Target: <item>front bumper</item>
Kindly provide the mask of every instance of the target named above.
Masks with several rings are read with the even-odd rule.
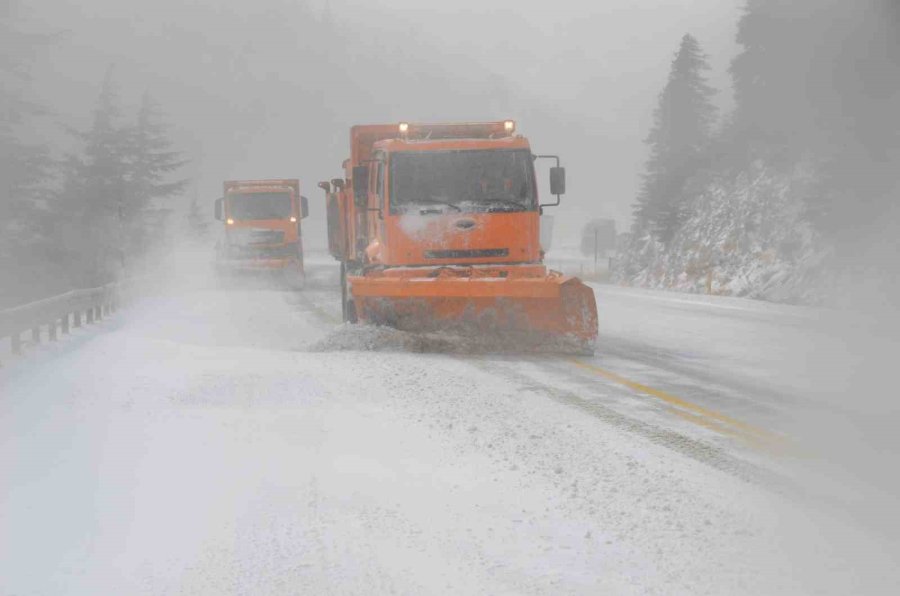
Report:
[[[250,273],[255,272],[280,271],[291,269],[301,269],[300,260],[293,258],[284,258],[280,259],[220,259],[216,261],[216,267],[218,271],[235,273],[244,272]]]

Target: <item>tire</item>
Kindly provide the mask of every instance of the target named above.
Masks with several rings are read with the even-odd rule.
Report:
[[[301,271],[296,271],[290,270],[285,273],[286,285],[291,291],[302,291],[305,287],[305,274]]]

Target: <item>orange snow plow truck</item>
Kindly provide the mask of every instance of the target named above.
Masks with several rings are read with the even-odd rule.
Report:
[[[562,345],[592,350],[598,331],[594,292],[579,280],[545,268],[539,238],[540,215],[544,207],[558,205],[565,188],[565,172],[556,156],[533,155],[527,139],[515,134],[515,123],[509,120],[489,123],[356,125],[350,130],[351,157],[344,162],[345,176],[318,184],[326,192],[329,252],[340,262],[344,320],[388,325],[413,332],[449,331],[466,335],[474,334],[511,343],[512,347]],[[534,163],[539,157],[556,160],[550,171],[551,194],[556,194],[556,203],[539,203]]]
[[[223,197],[215,202],[215,218],[224,222],[224,234],[217,245],[216,262],[217,273],[222,276],[257,273],[278,276],[291,287],[302,287],[304,278],[301,220],[308,215],[308,200],[300,195],[299,181],[295,179],[225,181],[223,187]]]

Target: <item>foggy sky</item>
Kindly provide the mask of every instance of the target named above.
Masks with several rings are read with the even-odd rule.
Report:
[[[320,18],[326,10],[343,36],[311,40],[304,2],[281,0],[221,3],[214,0],[158,0],[152,3],[109,0],[56,0],[22,5],[19,11],[29,29],[60,33],[36,66],[36,95],[53,110],[59,125],[89,126],[89,113],[108,65],[114,64],[125,104],[132,107],[146,89],[159,100],[175,128],[177,142],[194,162],[184,172],[195,180],[188,192],[199,197],[205,208],[219,195],[223,178],[299,177],[315,211],[321,198],[314,182],[338,175],[347,150],[347,127],[363,122],[518,118],[536,153],[559,153],[569,169],[569,192],[556,218],[572,231],[588,217],[616,217],[622,230],[630,223],[630,208],[647,153],[643,141],[649,130],[657,95],[664,85],[672,56],[683,33],[692,32],[710,56],[712,84],[720,90],[717,102],[724,110],[732,105],[727,66],[735,52],[734,31],[742,0],[690,0],[514,2],[460,0],[449,5],[411,0],[311,0],[305,4]],[[446,102],[417,100],[416,79],[429,86],[428,70],[455,92],[464,92],[468,102],[448,92]],[[409,60],[409,87],[401,89],[365,77],[382,58],[403,76]],[[352,47],[353,63],[329,60],[332,46]],[[363,94],[337,92],[346,81],[358,81]]]

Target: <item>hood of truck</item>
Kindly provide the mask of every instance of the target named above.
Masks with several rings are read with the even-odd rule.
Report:
[[[386,216],[383,223],[385,241],[372,246],[369,255],[373,261],[394,266],[535,262],[540,261],[539,216],[536,212],[488,213],[455,213],[423,214],[414,213]]]

